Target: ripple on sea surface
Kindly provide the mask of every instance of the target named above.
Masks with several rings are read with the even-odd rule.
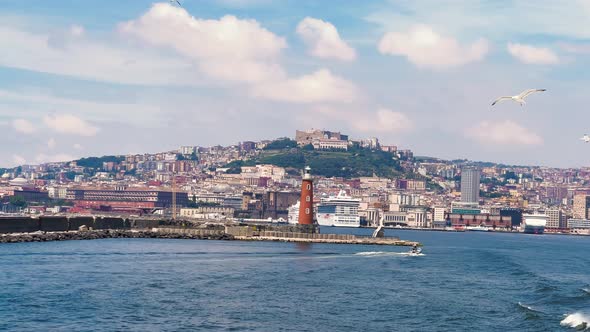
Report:
[[[439,233],[405,231],[396,235],[424,243],[425,256],[415,257],[399,254],[406,249],[391,247],[320,245],[301,246],[291,243],[272,243],[139,239],[124,239],[0,245],[0,330],[83,330],[87,331],[124,330],[134,331],[159,330],[353,331],[366,330],[424,331],[429,330],[511,331],[570,330],[590,306],[590,297],[583,289],[588,287],[590,241],[571,240],[567,237],[525,237],[514,234]]]

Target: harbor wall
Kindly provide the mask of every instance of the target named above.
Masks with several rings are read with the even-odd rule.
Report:
[[[56,232],[75,231],[79,230],[81,226],[85,226],[89,229],[99,230],[114,229],[122,230],[162,228],[169,227],[180,228],[201,228],[204,226],[198,226],[199,222],[203,224],[208,220],[200,220],[196,222],[185,220],[158,219],[113,217],[101,216],[40,216],[36,217],[16,216],[9,217],[0,217],[0,234],[13,233],[23,233],[40,231],[47,232]],[[263,232],[278,232],[312,234],[319,233],[319,228],[315,225],[289,225],[240,224],[225,226],[225,233],[237,236],[256,236]],[[209,225],[209,227],[218,227],[215,225]]]
[[[74,217],[68,218],[69,222],[69,225],[68,230],[77,230],[82,226],[86,226],[89,228],[94,227],[94,219],[96,219],[92,216],[77,216],[79,217]]]
[[[77,231],[83,226],[89,229],[96,230],[148,230],[154,228],[170,227],[175,228],[204,228],[198,223],[205,224],[206,220],[201,220],[196,223],[191,221],[183,220],[136,218],[130,218],[103,216],[40,216],[36,217],[18,216],[11,216],[7,217],[0,217],[0,234],[19,233],[30,233],[39,231],[46,232],[58,232]],[[223,226],[209,225],[204,227],[209,229],[214,228],[223,230]]]
[[[40,230],[39,220],[34,218],[26,217],[7,217],[5,218],[0,218],[0,233],[22,233],[35,232]]]
[[[68,231],[70,227],[69,226],[69,221],[67,217],[63,216],[42,216],[38,218],[39,222],[39,230],[46,232],[53,232]]]
[[[47,232],[54,232],[77,231],[81,226],[85,226],[90,229],[119,229],[124,230],[132,228],[129,219],[118,217],[104,217],[82,216],[69,217],[65,216],[18,217],[0,217],[0,234],[15,233],[27,233],[40,231]],[[157,220],[151,224],[158,224]]]

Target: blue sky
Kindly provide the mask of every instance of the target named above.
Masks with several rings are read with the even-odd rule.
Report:
[[[1,166],[71,159],[83,156],[164,151],[183,145],[213,145],[294,135],[295,129],[320,128],[342,131],[355,138],[378,137],[382,143],[412,149],[418,155],[564,167],[587,166],[590,162],[589,146],[577,139],[590,131],[590,113],[585,103],[590,95],[590,28],[590,0],[551,1],[411,0],[361,2],[357,1],[184,0],[182,9],[165,1],[55,0],[0,0],[0,120],[3,158]],[[528,88],[546,88],[548,92],[531,95],[524,107],[509,101],[489,106],[498,95],[514,95]]]

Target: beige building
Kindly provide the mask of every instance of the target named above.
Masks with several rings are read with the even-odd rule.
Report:
[[[390,185],[391,180],[387,179],[388,178],[372,177],[361,177],[359,178],[360,184],[360,188],[365,189],[383,189],[389,187]]]
[[[434,207],[433,212],[433,221],[445,221],[445,213],[446,209],[443,207]]]
[[[585,194],[578,194],[574,196],[573,203],[573,218],[578,219],[587,219],[588,215],[588,208],[590,200],[590,196]]]
[[[270,178],[276,182],[280,182],[285,177],[286,173],[285,168],[272,165],[257,165],[255,166],[245,166],[241,167],[241,174],[240,176],[244,179],[256,179],[263,177]]]
[[[333,139],[316,139],[312,141],[313,148],[319,150],[330,149],[334,149],[347,150],[348,148],[348,141]]]
[[[330,139],[342,141],[348,141],[348,135],[344,135],[339,132],[334,132],[322,130],[314,129],[302,131],[296,129],[296,134],[295,139],[298,145],[302,146],[303,145],[312,144],[314,140],[323,140],[325,139],[330,140]]]
[[[548,218],[546,225],[547,228],[565,228],[565,217],[561,210],[559,209],[549,209],[545,211]]]

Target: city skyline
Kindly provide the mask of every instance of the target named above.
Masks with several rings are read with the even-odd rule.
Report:
[[[182,1],[183,9],[163,1],[105,2],[39,1],[23,2],[4,0],[0,44],[5,52],[0,58],[0,109],[5,166],[91,156],[166,151],[182,145],[228,145],[247,140],[271,139],[290,135],[297,128],[323,128],[347,132],[353,137],[377,137],[385,144],[407,147],[419,155],[451,159],[469,159],[511,164],[578,167],[590,164],[586,145],[577,139],[588,131],[584,125],[590,117],[583,113],[584,98],[590,91],[583,73],[588,61],[590,34],[583,28],[590,14],[590,7],[584,1],[572,1],[565,7],[542,1],[530,8],[520,0],[501,8],[490,1],[441,3],[447,9],[433,16],[430,2],[383,1],[353,6],[336,6],[315,2],[226,1]],[[527,88],[547,88],[547,93],[532,96],[525,107],[501,103],[492,111],[489,105],[498,95],[513,95]],[[229,32],[227,41],[210,37],[221,31]],[[521,18],[518,12],[526,10],[529,14]]]

